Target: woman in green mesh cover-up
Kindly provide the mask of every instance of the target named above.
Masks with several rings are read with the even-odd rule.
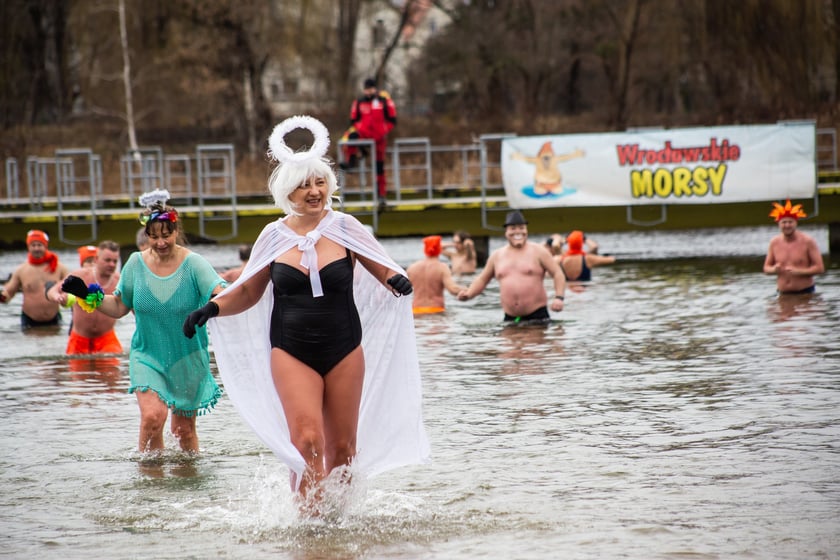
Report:
[[[129,358],[130,392],[136,394],[141,413],[139,448],[142,453],[164,448],[163,431],[169,411],[172,410],[171,429],[184,451],[197,451],[196,416],[209,412],[222,394],[211,373],[206,328],[198,329],[196,337],[189,339],[180,334],[185,315],[207,303],[212,295],[224,288],[224,282],[204,258],[177,243],[180,224],[176,209],[164,205],[169,196],[167,191],[155,191],[141,197],[141,203],[149,207],[140,215],[151,245],[145,251],[133,253],[122,268],[120,281],[113,295],[105,296],[98,310],[110,316],[119,318],[134,310],[137,327],[132,338]]]

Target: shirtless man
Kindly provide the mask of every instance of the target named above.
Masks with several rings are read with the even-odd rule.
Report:
[[[451,272],[458,276],[471,274],[475,273],[477,266],[477,255],[474,242],[466,231],[460,230],[453,233],[453,242],[442,245],[442,255],[446,257],[450,260]]]
[[[72,307],[72,325],[66,350],[68,355],[110,353],[122,353],[123,349],[114,331],[115,319],[102,313],[89,313],[76,304]],[[111,294],[116,287],[120,277],[117,267],[120,256],[120,246],[114,241],[103,241],[98,246],[93,266],[83,266],[70,274],[82,278],[88,285],[94,283],[99,284],[105,294]],[[47,296],[51,301],[64,305],[72,305],[74,296],[62,291],[59,283],[48,289]]]
[[[770,214],[778,223],[780,234],[775,236],[770,242],[763,268],[763,273],[777,275],[777,290],[780,295],[802,294],[813,293],[815,289],[814,275],[821,274],[825,271],[823,260],[816,242],[811,236],[797,230],[798,218],[807,217],[800,204],[792,206],[789,199],[784,206],[774,202],[774,208]]]
[[[61,282],[68,274],[68,269],[59,262],[57,255],[48,250],[49,236],[41,230],[29,230],[26,240],[28,252],[27,261],[18,266],[0,293],[0,303],[8,303],[19,290],[23,295],[21,326],[25,329],[33,327],[57,325],[62,321],[58,303],[48,300],[45,295],[46,282]]]
[[[415,262],[407,268],[407,275],[412,284],[414,289],[413,310],[414,314],[439,313],[445,311],[444,289],[456,296],[465,289],[454,281],[450,268],[438,259],[442,249],[441,236],[427,236],[423,240],[426,258]]]
[[[550,319],[547,308],[548,297],[542,281],[546,273],[553,278],[555,295],[552,299],[549,307],[553,311],[558,312],[563,310],[566,281],[564,274],[545,246],[528,241],[527,222],[519,211],[511,211],[507,215],[504,225],[508,245],[492,252],[483,270],[467,289],[459,293],[458,300],[469,300],[482,292],[491,279],[495,277],[500,285],[500,298],[506,321],[546,321]]]

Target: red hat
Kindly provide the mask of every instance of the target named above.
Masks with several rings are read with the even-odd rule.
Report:
[[[441,236],[436,235],[434,236],[428,236],[423,239],[424,247],[424,253],[430,257],[434,257],[440,255],[441,251]]]
[[[769,216],[774,218],[777,223],[784,218],[792,218],[798,221],[799,218],[807,217],[807,215],[802,209],[802,204],[791,205],[791,202],[788,198],[784,206],[775,202],[772,203],[774,207]]]
[[[581,251],[583,247],[584,237],[583,232],[579,230],[573,230],[566,238],[566,242],[568,245],[570,251]]]
[[[92,245],[88,245],[77,248],[79,255],[80,264],[82,267],[87,259],[94,258],[97,256],[98,247]]]
[[[26,244],[27,246],[33,242],[38,241],[47,246],[49,245],[49,237],[44,231],[38,230],[31,230],[27,233],[26,240]]]

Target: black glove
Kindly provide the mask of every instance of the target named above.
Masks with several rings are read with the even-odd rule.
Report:
[[[77,297],[83,299],[87,297],[89,292],[87,284],[80,277],[69,275],[63,280],[61,288],[63,292],[72,294]]]
[[[182,327],[184,335],[188,338],[192,338],[196,332],[196,327],[203,327],[209,319],[218,315],[219,313],[219,308],[218,304],[211,300],[210,302],[201,308],[190,313],[187,317]]]
[[[411,283],[409,279],[405,276],[401,274],[396,274],[387,280],[388,285],[389,285],[401,295],[408,295],[413,292],[413,288]]]

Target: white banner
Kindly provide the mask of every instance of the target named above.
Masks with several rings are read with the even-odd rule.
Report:
[[[501,162],[503,182],[509,204],[515,208],[532,208],[570,206],[616,206],[664,204],[701,204],[812,198],[816,192],[816,131],[814,122],[784,124],[655,130],[616,133],[515,137],[502,140]]]

